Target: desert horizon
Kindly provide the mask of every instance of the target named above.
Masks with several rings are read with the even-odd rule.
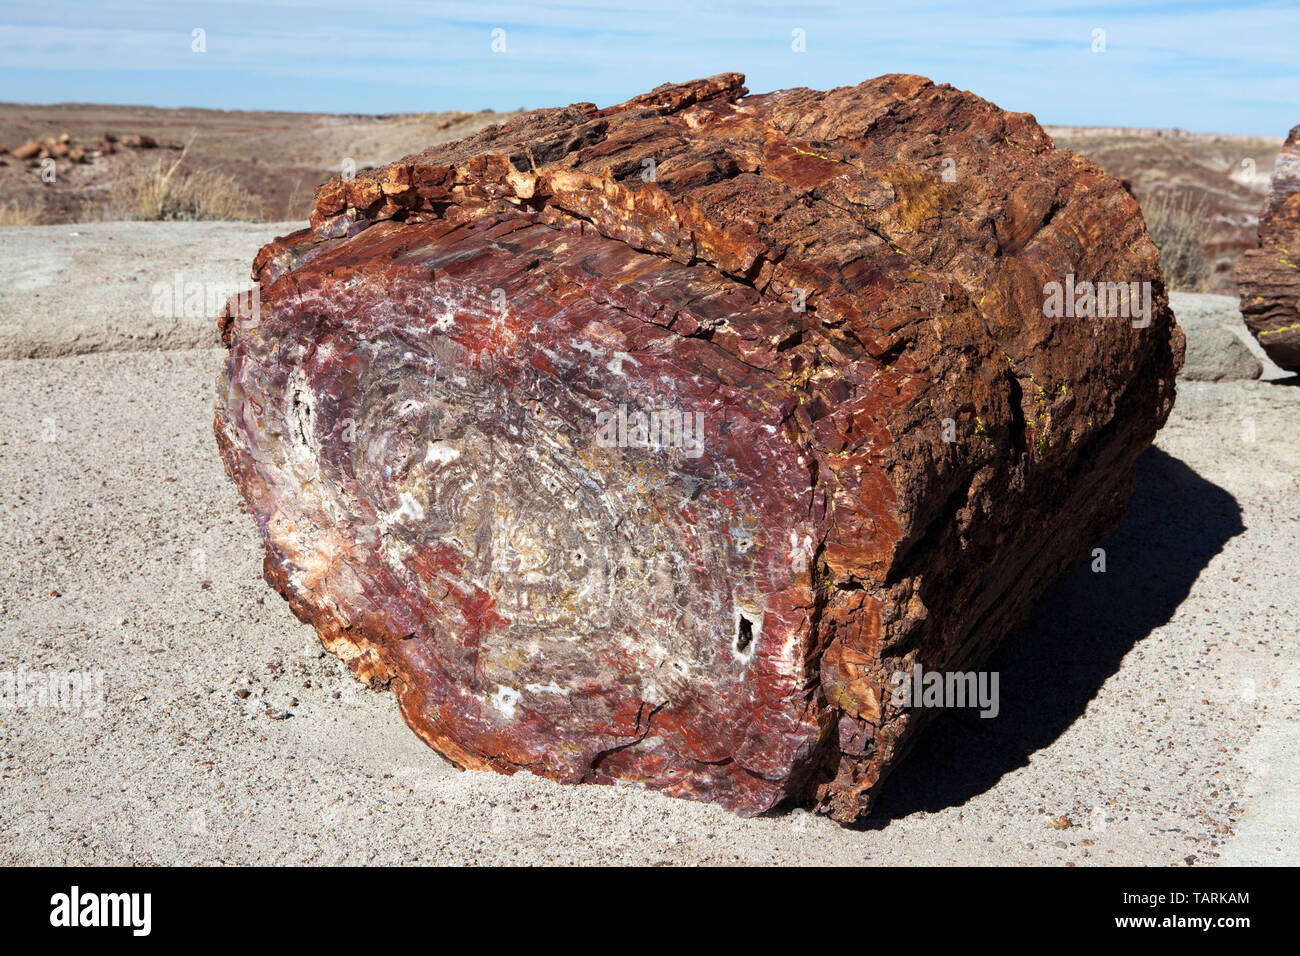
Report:
[[[379,167],[439,143],[452,141],[519,115],[488,110],[389,114],[328,113],[145,107],[121,105],[0,103],[0,197],[0,223],[25,225],[148,219],[178,220],[277,221],[307,220],[316,187],[340,175],[345,163],[352,162],[352,174]],[[1259,211],[1283,137],[1262,137],[1162,129],[1042,124],[1057,145],[1096,159],[1110,174],[1130,183],[1139,202],[1156,216],[1162,240],[1194,222],[1200,258],[1189,275],[1177,274],[1175,289],[1231,295],[1236,258],[1254,243]],[[73,145],[88,144],[87,157],[77,163],[57,155],[53,182],[40,177],[41,161],[65,134]],[[119,139],[146,136],[153,144],[144,149],[117,145],[111,155],[95,154],[106,132]],[[19,160],[13,153],[25,145],[36,152]],[[171,172],[166,189],[159,184]]]

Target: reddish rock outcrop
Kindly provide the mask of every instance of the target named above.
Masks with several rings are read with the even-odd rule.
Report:
[[[1258,249],[1246,251],[1239,259],[1236,272],[1242,314],[1247,326],[1270,358],[1283,369],[1300,372],[1300,126],[1296,126],[1290,132],[1276,163],[1266,204],[1260,215]]]
[[[737,73],[655,90],[607,110],[586,104],[534,112],[355,179],[321,186],[311,227],[266,246],[256,258],[257,308],[230,308],[221,328],[229,353],[214,427],[222,455],[266,539],[265,577],[363,680],[393,689],[408,724],[460,767],[534,771],[567,783],[626,781],[756,814],[786,799],[811,802],[843,822],[858,817],[927,714],[893,697],[895,673],[977,667],[1047,586],[1120,521],[1136,460],[1169,412],[1184,342],[1168,308],[1156,253],[1133,197],[1089,160],[1056,149],[1032,119],[916,76],[894,75],[827,92],[798,89],[748,97]]]
[[[41,161],[48,159],[65,160],[80,164],[90,163],[102,156],[115,152],[118,139],[113,133],[105,133],[103,139],[96,143],[88,144],[75,142],[69,133],[64,132],[56,136],[45,137],[42,141],[30,140],[13,149],[12,154],[16,159],[28,161],[28,165],[34,167],[41,165]],[[122,139],[120,145],[139,150],[160,148],[158,143],[154,138],[138,134],[130,134]],[[181,150],[180,145],[168,144],[161,149]],[[4,147],[0,146],[0,154],[5,152]]]

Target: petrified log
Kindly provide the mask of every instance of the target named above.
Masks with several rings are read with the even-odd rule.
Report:
[[[215,424],[220,451],[266,539],[265,577],[361,679],[394,689],[408,725],[460,767],[534,771],[568,783],[627,781],[755,814],[785,799],[810,801],[842,822],[859,816],[925,715],[890,695],[894,673],[976,667],[1051,581],[1119,523],[1135,462],[1169,412],[1184,342],[1168,308],[1155,250],[1133,197],[1089,160],[1055,148],[1033,119],[916,76],[892,75],[824,93],[801,88],[748,97],[738,73],[659,89],[607,110],[588,104],[537,111],[356,178],[320,187],[310,227],[264,247],[254,263],[261,308],[228,310],[221,330],[229,352]],[[1088,283],[1146,282],[1130,317],[1099,317]]]
[[[1300,126],[1295,126],[1289,133],[1275,166],[1265,207],[1261,212],[1258,230],[1259,249],[1245,251],[1238,261],[1236,275],[1243,319],[1268,356],[1283,369],[1300,372]]]

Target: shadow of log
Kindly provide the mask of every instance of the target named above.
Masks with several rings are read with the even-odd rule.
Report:
[[[985,667],[1000,674],[1000,712],[995,718],[981,719],[976,709],[943,712],[924,729],[914,749],[885,782],[875,809],[859,826],[872,830],[919,811],[933,812],[961,804],[993,787],[1004,775],[1026,765],[1031,754],[1051,744],[1081,716],[1104,682],[1117,670],[1123,657],[1154,629],[1168,622],[1202,571],[1229,539],[1244,531],[1240,508],[1229,492],[1203,479],[1181,461],[1153,447],[1138,459],[1136,483],[1123,524],[1101,544],[1106,553],[1107,573],[1094,573],[1088,559],[1050,587],[1036,605],[1026,625],[1005,640]]]

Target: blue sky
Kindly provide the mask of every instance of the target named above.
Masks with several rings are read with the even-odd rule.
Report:
[[[587,99],[606,106],[662,83],[734,69],[746,73],[750,90],[845,85],[887,72],[914,72],[973,91],[1005,108],[1033,112],[1042,123],[1160,127],[1280,136],[1300,120],[1300,2],[1032,2],[771,2],[725,3],[708,0],[532,0],[528,2],[389,2],[266,0],[202,3],[132,0],[5,2],[0,7],[0,100],[41,103],[82,102],[372,113],[554,106]],[[505,52],[492,52],[492,30],[505,30]],[[205,30],[206,52],[192,52],[193,30]],[[806,53],[791,49],[794,30],[804,30]],[[1105,52],[1093,52],[1095,30],[1104,30]]]

